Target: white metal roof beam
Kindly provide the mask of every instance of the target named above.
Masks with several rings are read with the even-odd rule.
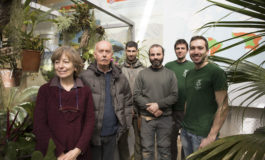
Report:
[[[96,8],[105,13],[112,16],[113,17],[127,24],[132,27],[134,26],[134,22],[127,18],[117,13],[109,8],[107,8],[99,4],[97,0],[81,0],[84,1],[86,3],[88,3],[92,5]]]

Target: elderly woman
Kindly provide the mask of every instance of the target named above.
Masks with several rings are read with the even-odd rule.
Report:
[[[56,76],[47,83],[41,86],[38,93],[34,115],[34,132],[37,142],[36,149],[46,155],[49,139],[52,139],[56,146],[56,155],[59,160],[89,160],[89,149],[90,141],[94,126],[94,109],[91,91],[89,87],[84,85],[80,79],[76,76],[82,71],[83,65],[81,57],[72,47],[62,46],[55,50],[55,51],[51,58],[55,69]]]

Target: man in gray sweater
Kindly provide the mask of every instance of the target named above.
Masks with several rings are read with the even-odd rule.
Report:
[[[177,80],[175,74],[171,71],[166,68],[162,65],[164,54],[164,50],[162,46],[157,44],[155,44],[150,47],[149,52],[149,59],[152,65],[150,67],[143,70],[139,73],[135,81],[133,98],[134,98],[135,105],[139,108],[139,112],[141,117],[141,124],[140,131],[142,151],[142,160],[154,160],[154,154],[155,134],[156,136],[157,147],[158,155],[158,160],[171,160],[170,145],[170,137],[172,129],[173,122],[172,117],[172,105],[176,103],[178,95]]]

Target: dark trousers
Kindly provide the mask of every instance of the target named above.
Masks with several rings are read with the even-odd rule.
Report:
[[[180,130],[182,126],[181,125],[182,122],[184,117],[184,112],[182,111],[173,111],[172,115],[174,124],[173,126],[171,138],[171,153],[172,159],[170,160],[176,160],[178,156],[178,150],[177,143],[178,137],[180,134],[179,135],[179,130]],[[181,159],[184,160],[185,158],[183,148],[182,146],[181,150],[182,154],[181,152]]]
[[[133,119],[133,126],[135,138],[134,153],[134,160],[142,160],[141,153],[142,155],[141,147],[140,132],[140,130],[138,124],[138,117],[140,120],[140,117],[136,116]]]
[[[101,146],[91,145],[92,156],[92,160],[114,160],[114,156],[116,145],[116,133],[115,135],[109,136],[107,136],[101,137]]]
[[[155,146],[155,142],[157,142],[158,160],[171,160],[170,144],[173,123],[172,116],[161,116],[161,117],[150,120],[146,119],[148,118],[141,117],[141,131],[140,135],[141,135],[142,155],[142,160],[154,160]]]
[[[130,160],[129,146],[128,142],[128,138],[129,130],[127,130],[120,138],[118,142],[119,155],[120,159],[121,160]]]

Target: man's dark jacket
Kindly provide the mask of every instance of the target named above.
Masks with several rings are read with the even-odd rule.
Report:
[[[121,70],[118,66],[111,63],[110,65],[112,70],[111,84],[111,88],[112,104],[113,104],[115,113],[119,122],[119,127],[117,135],[117,141],[121,135],[128,129],[126,123],[126,119],[131,119],[132,113],[132,96],[129,84],[127,78],[122,74]],[[94,132],[92,138],[92,145],[101,145],[100,139],[100,135],[103,121],[104,110],[105,100],[105,78],[104,73],[100,72],[97,68],[97,63],[92,63],[87,69],[80,74],[80,77],[85,84],[90,86],[92,93],[94,104],[95,110],[94,108],[95,116],[95,125]]]

